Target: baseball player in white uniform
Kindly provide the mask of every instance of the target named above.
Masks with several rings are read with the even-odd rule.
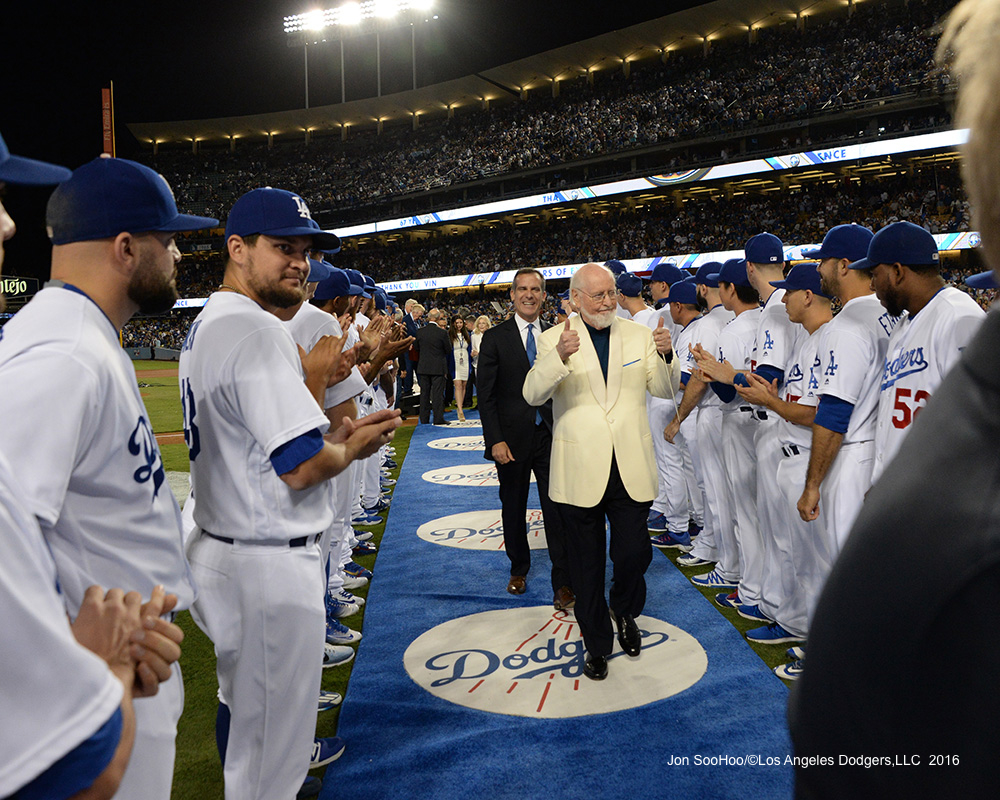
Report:
[[[658,473],[658,492],[650,511],[647,528],[654,537],[654,544],[686,551],[690,547],[689,520],[693,514],[688,485],[693,483],[690,458],[685,448],[669,442],[657,434],[652,438]],[[668,308],[652,309],[643,305],[631,313],[629,296],[622,291],[621,284],[625,283],[626,291],[637,292],[642,285],[637,276],[626,273],[617,279],[621,296],[619,301],[632,316],[633,320],[655,330],[661,318],[675,343],[679,328],[672,319]],[[653,269],[650,276],[651,298],[656,302],[667,298],[672,285],[684,279],[684,273],[673,264],[659,263]],[[676,414],[675,398],[661,398],[647,394],[647,406],[650,426],[653,431],[661,432]],[[675,352],[681,353],[675,345]]]
[[[880,382],[875,437],[875,461],[872,480],[876,480],[895,455],[913,420],[939,386],[985,318],[985,314],[976,301],[963,291],[946,285],[939,272],[939,256],[933,236],[921,227],[908,222],[897,222],[885,227],[876,234],[878,241],[869,257],[876,295],[889,314],[900,317],[890,337]]]
[[[720,505],[728,491],[722,448],[722,403],[715,391],[707,391],[708,384],[700,378],[693,352],[694,346],[700,346],[704,352],[717,353],[719,334],[734,317],[733,312],[725,308],[720,299],[717,278],[722,266],[721,262],[705,262],[694,277],[698,302],[705,312],[697,321],[691,336],[690,347],[676,349],[682,360],[682,383],[684,389],[675,418],[666,426],[663,436],[671,442],[691,417],[695,419],[696,441],[701,474],[699,480],[703,487],[704,501],[704,526],[691,551],[678,557],[677,564],[689,567],[703,566],[720,561],[729,564],[738,564],[738,551],[719,557],[719,547],[736,546],[732,536],[717,540],[717,531],[721,528]],[[723,579],[738,578],[738,573]],[[690,434],[685,436],[690,443]]]
[[[338,238],[321,230],[298,194],[265,187],[244,194],[233,206],[226,225],[227,262],[221,290],[212,295],[192,325],[182,351],[179,374],[198,525],[187,550],[200,593],[191,613],[215,645],[221,699],[231,714],[224,768],[226,800],[254,798],[284,800],[297,794],[310,764],[317,710],[325,621],[325,577],[319,539],[334,520],[327,480],[379,447],[398,423],[398,412],[383,412],[324,436],[330,424],[322,410],[325,391],[337,370],[344,342],[336,337],[322,338],[316,348],[326,348],[327,360],[311,351],[307,375],[292,338],[275,313],[302,302],[310,248],[334,249]]]
[[[755,422],[751,414],[753,408],[740,398],[731,384],[713,380],[721,364],[730,370],[748,371],[752,369],[753,348],[760,315],[759,296],[747,277],[746,262],[742,259],[729,259],[715,278],[718,283],[723,304],[737,316],[719,334],[716,354],[708,353],[700,345],[693,350],[698,369],[711,381],[711,387],[722,402],[722,437],[728,492],[720,496],[720,528],[718,532],[719,558],[715,568],[705,575],[691,578],[696,585],[735,589],[745,568],[742,546],[744,537],[756,536],[752,529],[757,525],[755,448],[754,444]],[[738,595],[732,599],[729,592],[723,592],[716,596],[716,601],[734,607],[739,605]]]
[[[795,505],[803,489],[811,441],[811,427],[817,405],[822,367],[818,354],[823,326],[833,317],[830,298],[823,294],[816,263],[794,265],[784,280],[773,282],[776,288],[784,291],[782,298],[789,320],[801,326],[806,333],[788,362],[780,390],[777,381],[755,375],[749,376],[749,386],[736,389],[742,397],[756,406],[764,407],[776,417],[778,463],[774,480],[783,500],[775,505],[770,535],[773,545],[768,551],[767,576],[784,581],[766,597],[781,597],[770,612],[774,621],[788,636],[778,636],[778,630],[767,626],[748,633],[748,638],[767,637],[767,642],[779,637],[787,641],[804,640],[808,629],[808,616],[829,570],[830,558],[821,518],[811,523],[802,522]],[[774,670],[781,677],[794,680],[802,671],[801,657],[793,663],[779,666]]]
[[[182,550],[180,511],[166,480],[163,464],[137,385],[131,361],[119,344],[119,329],[137,312],[167,311],[178,298],[174,281],[179,252],[174,241],[175,233],[214,226],[217,220],[179,214],[165,179],[146,167],[124,159],[97,158],[76,170],[50,197],[46,221],[53,244],[51,280],[4,328],[0,351],[0,415],[10,423],[0,426],[0,449],[9,459],[23,492],[24,503],[38,520],[53,557],[70,616],[76,616],[89,585],[126,587],[149,599],[158,585],[177,597],[176,608],[185,609],[194,598],[194,584]],[[156,695],[135,702],[136,736],[132,757],[117,796],[129,798],[168,798],[172,787],[176,725],[183,707],[182,681],[176,665],[174,679],[164,683]]]
[[[776,481],[777,470],[781,459],[777,417],[759,407],[752,414],[757,422],[755,437],[757,472],[758,539],[752,542],[740,541],[745,553],[744,562],[748,567],[740,584],[741,614],[770,622],[784,598],[784,581],[778,565],[789,560],[786,538],[773,535],[782,529],[780,519],[784,496]],[[761,233],[748,240],[745,246],[748,276],[760,295],[763,305],[755,345],[753,373],[782,388],[788,362],[805,334],[804,329],[790,321],[782,301],[785,289],[775,286],[783,278],[784,248],[780,239],[769,233]],[[748,386],[749,373],[734,376],[736,388]],[[776,548],[786,549],[781,555],[770,552]],[[756,610],[748,609],[747,605],[756,605]],[[752,545],[753,555],[748,552]]]
[[[157,691],[160,680],[172,676],[171,663],[179,658],[180,629],[156,616],[165,609],[163,589],[155,590],[150,604],[140,609],[140,595],[93,586],[86,589],[71,628],[52,554],[7,460],[0,454],[0,616],[4,621],[5,645],[0,650],[0,718],[8,723],[0,726],[0,796],[63,798],[90,788],[110,795],[117,789],[131,754],[136,726],[132,696]],[[49,186],[70,178],[71,170],[11,154],[0,136],[0,184]],[[0,202],[0,267],[4,257],[4,242],[14,235],[15,225]],[[133,642],[141,639],[146,654],[132,653]],[[0,311],[4,310],[5,298],[0,293]],[[149,628],[139,627],[147,616]]]
[[[871,482],[874,459],[875,422],[881,377],[889,336],[897,318],[888,313],[871,290],[871,273],[866,259],[851,262],[848,257],[825,254],[832,229],[824,240],[819,269],[824,293],[840,298],[841,311],[824,327],[823,344],[820,354],[823,366],[820,400],[814,421],[810,457],[804,490],[797,505],[802,520],[811,521],[824,513],[831,554],[834,560],[847,537]],[[861,226],[849,226],[847,231],[860,241],[869,236]]]

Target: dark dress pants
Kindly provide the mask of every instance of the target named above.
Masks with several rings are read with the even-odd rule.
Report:
[[[614,633],[605,594],[606,552],[606,534],[605,517],[610,525],[610,556],[613,564],[612,585],[609,596],[611,609],[617,614],[638,616],[644,608],[646,595],[645,573],[652,559],[652,547],[647,529],[647,518],[652,501],[638,502],[630,497],[623,483],[613,454],[608,484],[603,496],[597,505],[587,508],[562,503],[558,505],[566,535],[569,568],[576,599],[574,610],[587,649],[593,656],[608,656],[613,649]]]
[[[527,534],[526,512],[530,486],[530,473],[535,472],[550,561],[552,565],[551,578],[554,592],[563,586],[572,586],[568,565],[565,535],[559,510],[548,495],[551,434],[546,425],[535,425],[531,455],[526,459],[516,460],[504,465],[497,464],[497,472],[500,485],[499,494],[501,502],[505,549],[511,564],[511,575],[527,576],[531,560]]]
[[[418,373],[417,377],[420,389],[419,422],[427,425],[430,421],[431,412],[433,408],[434,425],[444,424],[444,401],[445,375],[435,375],[424,373]]]

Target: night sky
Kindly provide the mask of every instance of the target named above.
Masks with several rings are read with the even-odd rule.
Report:
[[[4,90],[0,130],[12,152],[76,167],[96,156],[102,148],[100,89],[114,81],[118,156],[128,157],[137,153],[137,144],[125,127],[127,123],[205,118],[295,109],[304,107],[303,49],[288,46],[282,17],[325,6],[305,0],[122,2],[65,5],[42,0],[12,0],[4,5],[0,43],[0,78]],[[421,86],[460,77],[702,3],[691,0],[675,2],[572,2],[568,0],[435,0],[439,19],[421,26],[417,35],[417,78]],[[7,274],[37,274],[38,247],[45,239],[42,219],[47,192],[12,186],[3,200],[20,228],[17,237],[7,245]],[[311,108],[340,101],[339,46],[310,47],[309,99]],[[345,51],[348,101],[376,95],[374,36],[351,42]],[[382,94],[411,89],[410,32],[382,36]]]

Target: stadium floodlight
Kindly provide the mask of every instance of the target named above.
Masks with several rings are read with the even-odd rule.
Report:
[[[283,20],[289,46],[303,46],[305,51],[305,107],[309,108],[308,85],[308,45],[317,43],[319,39],[339,41],[341,52],[341,102],[345,102],[346,94],[344,74],[344,39],[373,32],[376,40],[377,95],[381,98],[380,30],[395,24],[393,20],[409,11],[411,35],[413,88],[416,89],[416,17],[432,10],[435,0],[349,0],[334,8],[316,9],[296,15],[285,16]]]
[[[362,5],[356,2],[348,2],[336,9],[335,24],[351,26],[356,25],[360,25],[365,17]]]
[[[400,11],[400,3],[395,0],[374,0],[373,11],[375,17],[383,19],[388,19],[397,15]]]

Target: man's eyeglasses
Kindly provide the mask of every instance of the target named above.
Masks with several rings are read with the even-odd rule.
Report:
[[[617,290],[611,290],[594,294],[586,294],[593,302],[600,303],[605,300],[617,300]]]

